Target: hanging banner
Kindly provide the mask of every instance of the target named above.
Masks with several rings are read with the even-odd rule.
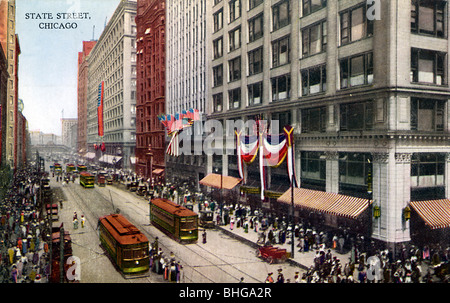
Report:
[[[292,126],[285,126],[282,133],[275,135],[268,134],[267,128],[261,121],[257,121],[257,135],[249,136],[242,135],[241,131],[235,131],[236,136],[237,158],[237,164],[240,177],[245,180],[243,165],[244,163],[248,165],[254,161],[259,151],[259,166],[261,186],[261,199],[264,200],[266,188],[267,175],[266,166],[273,167],[278,167],[287,159],[287,172],[291,183],[293,182],[295,187],[298,187],[298,183],[295,170],[295,152],[293,130]]]
[[[104,81],[103,81],[99,84],[98,91],[98,101],[97,105],[98,125],[98,135],[101,137],[103,137],[104,133],[103,118],[103,107],[104,87]]]
[[[180,155],[179,144],[179,135],[183,130],[192,126],[195,121],[200,121],[200,113],[198,109],[192,109],[187,110],[189,111],[184,110],[180,113],[177,113],[173,115],[169,114],[165,115],[164,114],[158,115],[158,119],[164,126],[167,130],[168,134],[171,138],[166,151],[167,155],[176,156],[176,157]]]

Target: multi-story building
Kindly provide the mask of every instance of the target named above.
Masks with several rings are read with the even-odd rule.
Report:
[[[136,129],[136,33],[135,17],[136,13],[136,0],[123,0],[119,4],[113,15],[107,24],[100,37],[87,58],[88,64],[87,129],[87,137],[88,151],[97,153],[97,159],[101,162],[126,169],[132,169],[131,160],[135,153]],[[103,82],[103,119],[99,119],[98,111],[99,87]],[[95,149],[95,146],[101,146],[104,142],[105,150]],[[104,129],[102,137],[99,131],[99,127]]]
[[[72,132],[73,126],[78,124],[77,119],[78,118],[63,118],[61,119],[62,127],[62,133],[61,137],[62,139],[62,144],[70,148],[74,148],[76,147],[72,145],[73,140],[72,136]]]
[[[300,1],[284,0],[261,1],[217,0],[207,8],[207,23],[213,25],[208,28],[207,40],[209,44],[207,78],[209,90],[207,101],[209,118],[223,120],[250,119],[258,114],[267,119],[278,120],[281,127],[288,124],[295,127],[295,155],[297,175],[303,188],[372,200],[372,207],[381,211],[375,219],[369,212],[371,237],[392,244],[418,239],[422,231],[449,226],[447,213],[436,211],[439,204],[450,205],[450,157],[449,140],[450,120],[448,99],[450,95],[448,76],[449,28],[449,6],[446,1],[401,0],[397,1],[377,1],[374,8],[366,1],[354,0],[326,1],[304,0]],[[216,166],[221,166],[223,174],[236,175],[236,155],[208,157],[208,172],[212,172]],[[282,191],[290,186],[285,167],[269,168],[269,189]],[[256,165],[246,167],[247,179],[259,181]],[[381,20],[375,20],[365,13],[377,9]],[[327,218],[328,223],[336,226],[342,223],[339,218]],[[410,208],[420,215],[407,220]],[[441,224],[431,223],[435,216]],[[429,227],[422,228],[425,221]]]
[[[166,73],[165,65],[166,61],[165,54],[166,36],[165,32],[166,28],[165,22],[166,18],[166,2],[163,0],[138,0],[136,21],[137,29],[137,89],[136,112],[136,173],[141,176],[147,179],[159,176],[163,176],[165,168],[165,131],[163,125],[159,122],[158,115],[165,113]]]
[[[78,126],[78,130],[76,138],[77,142],[77,151],[80,155],[84,155],[88,151],[87,140],[87,100],[88,78],[88,64],[87,57],[97,42],[96,40],[92,41],[83,41],[82,51],[78,53],[78,69],[77,104]]]
[[[0,116],[1,120],[0,151],[0,163],[3,165],[5,161],[4,155],[5,157],[4,143],[6,138],[6,134],[4,130],[6,129],[7,122],[5,117],[7,117],[2,109],[6,108],[7,98],[7,88],[9,76],[7,65],[7,61],[2,44],[2,46],[0,49],[0,106],[0,110],[2,110]]]
[[[18,100],[18,59],[20,52],[20,50],[18,38],[15,32],[15,16],[16,4],[15,0],[9,1],[0,1],[0,10],[1,28],[3,29],[0,34],[0,38],[6,57],[9,76],[7,87],[7,99],[6,106],[2,110],[2,118],[7,123],[3,129],[5,137],[2,135],[4,146],[2,146],[4,153],[2,153],[2,163],[11,167],[16,167],[17,163],[17,153],[16,148],[17,142],[15,139],[17,136],[17,118],[18,112],[17,108]]]
[[[166,105],[167,113],[172,115],[193,109],[198,109],[200,113],[204,113],[207,90],[206,81],[206,18],[206,0],[197,0],[189,1],[177,0],[167,2],[166,24],[167,28],[166,50],[167,54],[166,67]],[[190,179],[196,184],[205,174],[204,155],[192,155],[166,156],[167,177]],[[195,124],[194,128],[184,131],[193,134],[193,129],[198,130]],[[192,136],[191,140],[197,138],[201,140],[203,136]],[[203,144],[199,142],[192,142],[192,146],[196,144]]]

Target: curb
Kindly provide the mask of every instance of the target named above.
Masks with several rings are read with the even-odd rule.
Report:
[[[232,232],[233,231],[228,230],[225,228],[220,226],[216,226],[215,228],[226,234],[231,237],[255,249],[258,249],[259,245],[254,242]],[[290,258],[285,261],[291,265],[299,267],[304,270],[308,270],[310,268],[309,267],[298,262]]]

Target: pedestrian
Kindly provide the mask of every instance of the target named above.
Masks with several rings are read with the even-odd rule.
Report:
[[[81,227],[84,228],[85,223],[85,219],[84,215],[81,215]]]
[[[285,281],[284,276],[282,272],[282,271],[281,267],[279,270],[278,268],[278,272],[277,283],[284,283]]]
[[[207,236],[206,231],[204,228],[202,235],[202,243],[205,244],[206,244],[207,240]]]
[[[12,281],[15,283],[17,283],[18,273],[17,266],[15,265],[12,266],[11,275]]]
[[[233,230],[235,221],[234,222],[234,218],[231,218],[230,225],[230,229]]]
[[[273,274],[273,272],[269,272],[267,277],[266,278],[265,283],[274,283],[274,280],[272,276]]]

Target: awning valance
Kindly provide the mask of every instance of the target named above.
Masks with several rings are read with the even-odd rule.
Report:
[[[112,164],[119,162],[122,158],[122,157],[115,156],[106,154],[99,158],[99,161],[102,162]]]
[[[442,199],[438,200],[414,201],[410,202],[411,207],[413,208],[431,229],[438,229],[450,227],[450,200],[446,199]]]
[[[203,178],[199,183],[203,185],[212,187],[220,189],[221,188],[228,189],[232,189],[238,184],[242,181],[242,179],[229,176],[223,176],[219,174],[216,174],[212,173]]]
[[[82,157],[89,159],[94,159],[95,157],[95,153],[93,152],[88,152]]]
[[[155,169],[151,172],[154,173],[152,174],[159,175],[164,172],[164,169]]]
[[[324,192],[300,188],[294,188],[294,204],[295,206],[338,216],[355,219],[369,206],[369,200],[340,194]],[[277,199],[278,202],[288,204],[292,204],[291,189],[288,189],[282,196]]]

